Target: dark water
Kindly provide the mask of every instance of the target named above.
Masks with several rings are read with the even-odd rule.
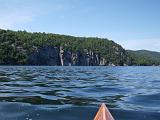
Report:
[[[9,67],[1,66],[0,69],[0,120],[92,120],[94,116],[98,109],[100,103],[104,102],[108,107],[116,120],[160,120],[160,67],[31,67]]]

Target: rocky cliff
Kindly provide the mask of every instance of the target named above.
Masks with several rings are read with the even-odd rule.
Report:
[[[111,40],[99,38],[93,38],[77,37],[61,35],[54,34],[38,33],[29,33],[25,31],[18,31],[18,32],[7,30],[0,30],[0,64],[3,65],[39,65],[62,66],[103,66],[112,65],[110,66],[119,65],[125,65],[127,64],[129,60],[125,50],[122,47]]]
[[[50,46],[43,46],[45,47],[41,47],[37,50],[31,53],[28,57],[27,64],[30,65],[42,65],[59,66],[108,66],[106,65],[112,66],[119,65],[123,65],[126,63],[120,64],[118,64],[114,63],[108,59],[108,60],[103,57],[100,55],[95,53],[91,50],[84,49],[83,51],[74,51],[74,52],[70,50],[64,50],[62,46],[58,47]],[[124,53],[119,53],[117,50],[117,55],[121,54],[121,56],[122,60],[127,59],[124,57]]]

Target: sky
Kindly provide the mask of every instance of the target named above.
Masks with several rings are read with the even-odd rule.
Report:
[[[107,38],[116,42],[123,46],[126,49],[130,49],[134,50],[145,49],[155,51],[160,51],[160,0],[0,0],[0,28],[2,29],[21,30],[25,30],[31,32],[41,32],[61,34],[76,36],[87,37],[94,37]]]

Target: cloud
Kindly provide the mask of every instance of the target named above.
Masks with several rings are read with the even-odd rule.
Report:
[[[22,13],[10,13],[12,14],[7,14],[9,15],[5,16],[0,15],[0,17],[3,19],[0,19],[0,28],[10,29],[13,28],[18,24],[24,24],[32,21],[33,19],[33,17],[29,15],[26,15]]]
[[[160,53],[160,38],[156,38],[158,39],[147,39],[133,40],[120,41],[119,43],[126,49],[137,50],[145,49],[146,50],[159,51]]]
[[[8,0],[4,1],[0,0],[0,19],[1,17],[0,22],[0,28],[10,29],[15,27],[15,26],[19,24],[23,24],[33,21],[33,20],[35,16],[35,12],[32,8],[27,5],[26,6],[16,0],[10,1],[12,0]]]
[[[63,4],[61,0],[61,2],[55,0],[54,2],[49,0],[44,1],[42,0],[7,0],[0,0],[0,28],[9,29],[13,29],[17,27],[15,26],[22,26],[28,23],[39,20],[37,19],[44,16],[42,15],[47,15],[47,14],[61,11],[66,9],[65,4]],[[64,18],[65,17],[61,15],[60,17]]]

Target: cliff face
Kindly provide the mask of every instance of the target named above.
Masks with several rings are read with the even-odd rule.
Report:
[[[128,63],[126,62],[130,62],[130,61],[127,56],[126,51],[119,45],[113,41],[111,40],[100,38],[93,38],[77,37],[62,35],[53,34],[39,33],[29,33],[25,31],[20,31],[0,30],[0,65],[39,65],[62,66],[71,66],[69,65],[76,66],[103,66],[112,65],[110,66],[119,65],[124,65]]]
[[[52,66],[57,65],[61,65],[61,63],[59,53],[59,48],[50,46],[47,46],[43,47],[35,51],[28,56],[28,64],[31,65],[50,65]]]
[[[78,51],[74,52],[70,51],[64,51],[62,47],[60,47],[60,53],[61,65],[64,66],[62,65],[67,66],[71,65],[74,66],[96,66],[100,65],[100,57],[99,55],[94,53],[95,52],[85,50],[85,52]],[[103,64],[101,61],[101,65],[105,65],[104,61]]]
[[[90,50],[85,49],[82,51],[73,51],[75,52],[68,50],[64,50],[63,47],[45,46],[43,47],[41,47],[32,53],[28,56],[28,60],[27,64],[32,65],[42,65],[59,66],[103,66],[107,65],[114,66],[115,64],[108,60],[102,57],[101,55],[97,54]],[[115,51],[117,55],[121,55],[122,60],[125,59],[123,53],[122,53],[118,51],[117,52]]]

